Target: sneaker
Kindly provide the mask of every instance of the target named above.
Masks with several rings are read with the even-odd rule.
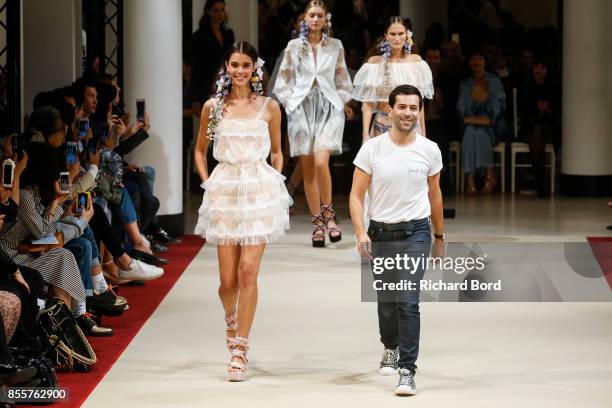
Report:
[[[119,278],[122,280],[140,280],[144,281],[153,280],[161,277],[164,273],[164,269],[143,262],[139,260],[133,259],[130,265],[130,269],[126,271],[119,269]]]
[[[379,373],[384,376],[396,374],[398,368],[399,352],[398,348],[394,349],[385,349],[382,355],[382,358],[380,364]]]
[[[395,393],[396,395],[405,396],[416,395],[416,385],[414,379],[414,374],[409,370],[405,368],[399,368],[399,382],[396,388]]]

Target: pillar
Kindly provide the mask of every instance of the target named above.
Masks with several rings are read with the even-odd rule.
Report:
[[[592,0],[585,2],[573,0],[563,0],[563,93],[561,194],[575,196],[612,196],[612,98],[612,38],[609,34],[609,23],[612,19],[612,6],[608,0]]]
[[[177,234],[184,232],[182,173],[182,23],[181,1],[155,0],[130,0],[124,2],[124,92],[127,111],[136,112],[136,99],[143,97],[146,101],[146,108],[151,120],[150,138],[128,157],[128,161],[154,167],[156,171],[155,194],[160,200],[159,220],[170,233]]]

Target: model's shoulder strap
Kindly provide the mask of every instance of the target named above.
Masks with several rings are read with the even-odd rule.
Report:
[[[263,112],[264,112],[270,98],[271,97],[266,97],[266,98],[259,111],[257,115],[256,119],[260,119],[261,116]]]

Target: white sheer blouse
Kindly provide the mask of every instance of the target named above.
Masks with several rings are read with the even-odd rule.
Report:
[[[316,47],[316,62],[311,45],[304,43],[302,39],[291,40],[286,47],[273,91],[288,112],[295,110],[310,91],[315,81],[320,88],[323,94],[336,109],[342,110],[345,103],[351,99],[353,88],[344,57],[344,50],[340,40],[333,38],[328,38],[318,43]]]
[[[354,80],[354,90],[352,98],[362,102],[386,102],[391,91],[396,87],[403,84],[411,85],[417,87],[424,98],[432,99],[434,94],[433,80],[431,71],[428,65],[425,61],[412,62],[388,63],[389,67],[389,85],[385,87],[384,80],[385,72],[384,63],[365,63],[356,74]]]

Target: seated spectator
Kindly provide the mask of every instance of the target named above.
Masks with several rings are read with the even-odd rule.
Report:
[[[61,204],[67,199],[67,194],[61,191],[59,183],[60,157],[58,150],[44,143],[33,143],[30,147],[30,158],[21,179],[20,202],[15,221],[4,226],[0,232],[0,247],[17,265],[29,267],[39,271],[45,281],[49,285],[48,294],[62,300],[72,311],[80,327],[87,333],[99,330],[98,325],[86,314],[85,289],[74,257],[69,250],[62,248],[52,248],[37,256],[19,251],[20,244],[31,239],[40,239],[56,233],[56,223],[64,213]],[[47,133],[41,136],[48,140],[55,136],[59,129],[52,129]]]
[[[536,181],[538,196],[544,198],[549,196],[550,189],[546,185],[546,168],[545,145],[554,142],[555,136],[558,132],[558,126],[560,119],[560,98],[556,87],[550,79],[548,62],[542,59],[537,59],[533,66],[531,80],[518,89],[518,113],[521,120],[521,137],[529,144],[532,167]]]
[[[463,171],[467,177],[466,191],[468,195],[476,195],[475,177],[477,170],[486,170],[485,182],[479,194],[492,194],[496,182],[493,164],[493,149],[497,142],[498,137],[503,135],[505,127],[504,115],[506,104],[505,95],[501,81],[497,76],[489,73],[485,70],[486,61],[482,51],[474,50],[467,56],[472,75],[461,82],[457,107],[459,115],[464,125],[462,152]]]

